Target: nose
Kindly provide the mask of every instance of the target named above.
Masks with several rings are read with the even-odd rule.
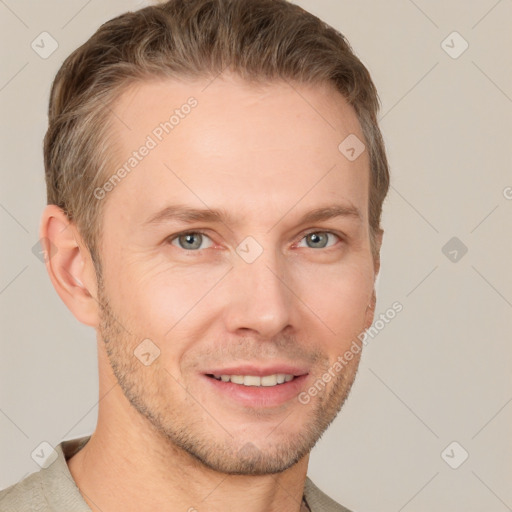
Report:
[[[286,274],[285,263],[275,252],[267,249],[252,263],[248,263],[241,258],[237,258],[230,276],[226,291],[227,295],[226,307],[224,309],[224,320],[226,328],[229,332],[241,334],[253,334],[258,337],[269,339],[276,335],[290,325],[293,320],[294,295],[291,284],[284,278]]]

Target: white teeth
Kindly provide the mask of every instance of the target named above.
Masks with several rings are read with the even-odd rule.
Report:
[[[294,376],[290,374],[276,374],[264,376],[238,375],[219,375],[215,374],[213,377],[224,382],[230,382],[247,386],[269,387],[285,383],[293,380]]]
[[[243,379],[243,384],[246,386],[260,386],[261,384],[261,377],[257,376],[244,376]]]
[[[261,386],[273,386],[277,384],[277,375],[268,375],[270,376],[265,376],[261,377]]]

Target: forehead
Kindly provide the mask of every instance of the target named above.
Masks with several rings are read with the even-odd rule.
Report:
[[[123,206],[125,220],[131,223],[141,222],[153,213],[174,203],[187,204],[193,207],[221,208],[246,215],[254,220],[270,222],[293,208],[302,216],[306,210],[337,202],[357,207],[367,217],[369,162],[366,150],[356,160],[350,161],[338,147],[349,136],[364,139],[355,111],[331,85],[309,86],[279,82],[255,86],[229,75],[210,80],[188,82],[169,80],[150,81],[133,85],[122,94],[113,109],[114,166],[111,173],[123,175],[109,194],[107,210],[116,210]]]

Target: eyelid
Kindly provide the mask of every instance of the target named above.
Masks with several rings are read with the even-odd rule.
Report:
[[[323,234],[325,233],[334,235],[341,242],[345,241],[345,236],[338,232],[326,229],[320,229],[316,228],[318,229],[310,229],[302,233],[301,234],[299,239],[298,240],[294,245],[301,242],[304,238],[313,233],[318,234],[318,233]],[[334,244],[323,249],[327,250],[334,247],[338,244]]]
[[[294,246],[303,240],[307,236],[314,233],[324,233],[331,234],[337,237],[340,242],[345,241],[346,237],[345,235],[338,232],[326,229],[310,228],[300,234],[297,241],[293,244]],[[166,238],[166,240],[169,244],[181,236],[188,234],[200,234],[210,239],[213,245],[215,245],[215,243],[211,236],[205,230],[199,229],[190,229],[173,234]],[[199,249],[194,251],[185,251],[188,252],[199,252],[207,249]],[[334,244],[331,246],[327,246],[326,250],[330,248],[334,247],[338,244]],[[180,249],[182,248],[176,247]]]
[[[211,236],[210,236],[204,231],[200,229],[191,229],[176,233],[166,238],[165,242],[171,245],[173,241],[177,239],[181,236],[189,234],[200,234],[210,239],[212,243],[212,246],[216,244],[215,243],[212,238]],[[197,249],[199,250],[191,251],[185,251],[188,252],[199,252],[206,249]],[[176,248],[184,250],[183,248],[178,247]],[[208,248],[212,248],[213,247],[208,247]]]

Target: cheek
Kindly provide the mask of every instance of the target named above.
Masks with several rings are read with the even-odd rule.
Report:
[[[323,272],[319,270],[314,274],[315,278],[302,280],[300,297],[308,297],[305,301],[307,305],[311,310],[329,329],[338,342],[351,339],[364,330],[367,307],[370,303],[373,287],[373,272],[371,266],[352,265],[335,267]]]
[[[124,266],[125,270],[122,277],[119,272],[114,278],[119,284],[116,289],[115,301],[123,315],[131,325],[133,333],[144,337],[152,337],[165,343],[174,336],[186,337],[191,334],[191,326],[200,326],[205,311],[213,313],[218,306],[211,292],[227,270],[210,265],[201,267],[172,266],[160,263],[153,265],[133,262]]]
[[[113,302],[130,327],[130,331],[138,337],[161,340],[167,345],[169,340],[177,336],[184,341],[212,325],[212,318],[219,318],[222,310],[230,307],[230,300],[237,295],[233,290],[219,296],[220,290],[230,286],[229,265],[196,264],[192,266],[164,264],[160,262],[150,265],[135,261],[128,261],[124,258],[109,277],[116,285],[110,287],[114,292]],[[313,264],[305,262],[298,264],[291,263],[287,270],[288,277],[293,293],[299,297],[291,306],[304,312],[299,316],[305,321],[329,327],[326,333],[332,333],[339,342],[359,334],[364,328],[366,310],[371,298],[373,287],[373,267],[369,259],[358,254],[340,263]]]

